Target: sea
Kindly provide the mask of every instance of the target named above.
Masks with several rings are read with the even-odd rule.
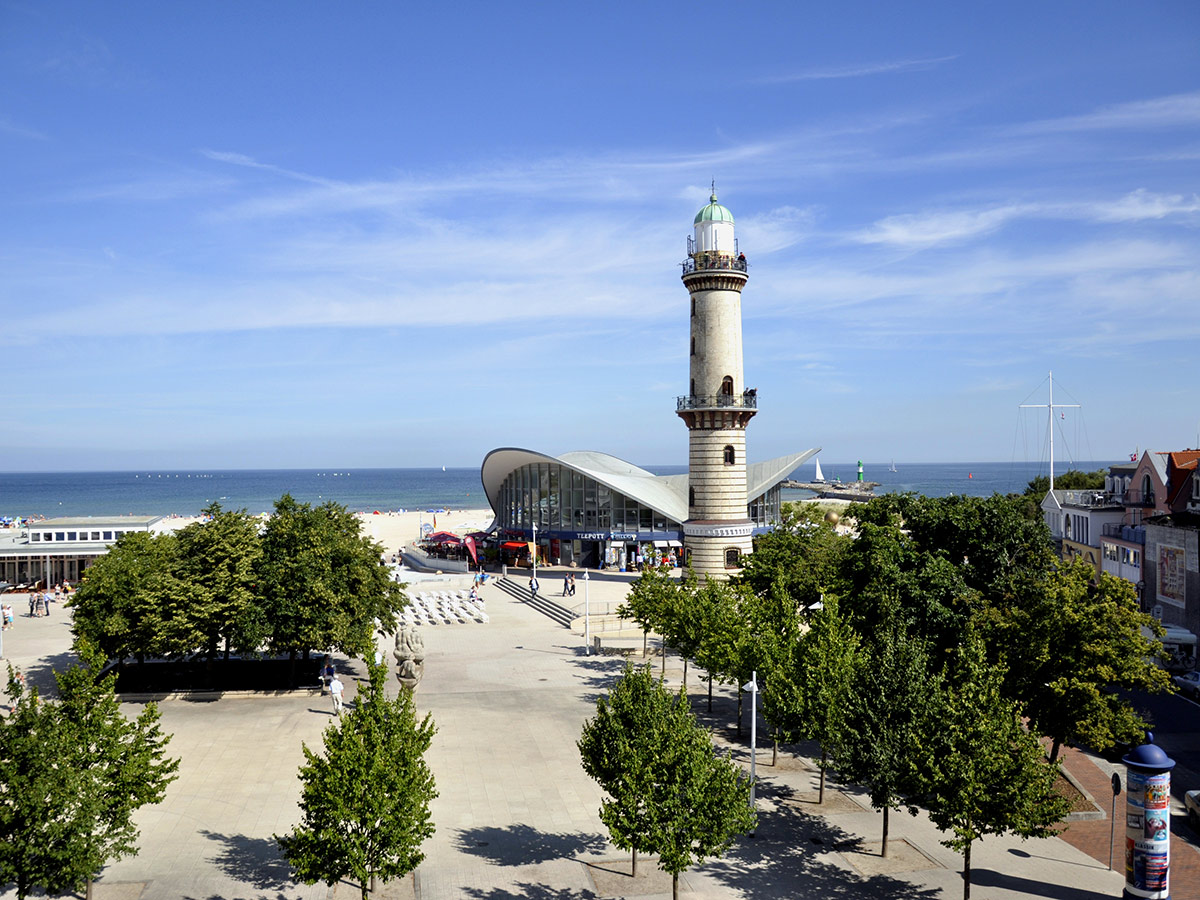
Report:
[[[288,492],[299,502],[319,504],[332,500],[356,512],[488,508],[478,467],[461,468],[377,468],[333,470],[301,469],[27,473],[0,473],[0,516],[197,515],[213,501],[230,510],[244,509],[252,514],[270,511],[281,496]],[[910,492],[932,496],[959,494],[975,496],[1023,492],[1031,479],[1048,473],[1046,462],[999,462],[957,463],[900,463],[892,473],[888,463],[864,463],[864,480],[878,482],[877,492]],[[821,463],[826,480],[854,481],[857,475],[857,463]],[[1056,463],[1057,475],[1070,468],[1092,471],[1110,466],[1112,462]],[[794,481],[812,481],[815,467],[810,460],[792,474]],[[647,470],[660,475],[686,473],[685,466],[645,466]],[[781,493],[784,502],[812,496],[811,492],[786,489]]]

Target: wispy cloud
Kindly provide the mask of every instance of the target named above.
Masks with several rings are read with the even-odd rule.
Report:
[[[755,78],[752,83],[765,84],[776,84],[815,80],[824,80],[865,77],[892,73],[927,70],[956,59],[957,55],[939,57],[858,63],[830,67],[805,69],[798,72]]]
[[[1200,92],[1190,92],[1107,106],[1086,114],[1034,121],[1015,126],[1014,131],[1024,133],[1056,133],[1086,131],[1167,128],[1200,123]]]
[[[1009,205],[976,210],[947,210],[890,216],[853,235],[852,239],[860,243],[889,245],[910,248],[916,248],[947,244],[981,236],[995,231],[1013,219],[1035,208],[1024,205]]]

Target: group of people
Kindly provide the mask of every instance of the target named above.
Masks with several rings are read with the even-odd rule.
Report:
[[[43,592],[33,591],[29,593],[29,617],[50,616],[51,602],[60,603],[69,597],[72,589],[69,582],[64,582],[55,586],[52,594],[49,590]]]
[[[576,591],[576,581],[574,573],[565,573],[563,579],[563,587],[562,596],[574,596]]]

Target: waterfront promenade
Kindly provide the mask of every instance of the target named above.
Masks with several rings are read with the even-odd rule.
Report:
[[[412,878],[387,886],[378,896],[397,898],[515,900],[670,896],[670,879],[644,858],[637,879],[629,877],[629,855],[610,846],[597,813],[602,793],[581,769],[575,744],[583,723],[624,663],[618,655],[585,656],[581,635],[556,624],[489,583],[484,589],[491,623],[425,627],[426,674],[416,696],[419,710],[432,712],[438,731],[428,756],[441,793],[432,808],[437,834],[424,845],[427,857]],[[315,748],[333,715],[329,699],[314,692],[277,697],[230,695],[214,700],[174,699],[161,703],[164,728],[174,736],[169,750],[184,760],[163,804],[140,811],[141,853],[108,867],[96,885],[95,900],[207,898],[346,898],[358,895],[350,885],[295,885],[271,837],[297,823],[302,741]],[[754,837],[743,838],[725,855],[682,876],[684,897],[866,898],[927,900],[961,897],[960,856],[945,848],[925,815],[893,814],[890,858],[878,857],[880,818],[856,789],[830,789],[823,809],[814,804],[817,773],[804,753],[782,755],[776,767],[764,741],[758,752],[760,822]],[[1120,896],[1124,878],[1064,839],[1033,841],[989,838],[975,845],[972,898],[1089,900]],[[49,620],[18,615],[16,628],[5,634],[5,654],[41,687],[50,683],[50,669],[70,661],[67,613],[57,606]],[[718,688],[713,723],[717,741],[747,763],[746,748],[735,743],[731,728],[735,700],[731,690]],[[628,581],[593,577],[588,590],[597,607],[618,603]],[[688,675],[696,710],[705,713],[704,690],[694,666]],[[362,665],[343,660],[351,702]],[[551,570],[538,573],[553,600],[562,576]],[[674,656],[667,659],[667,681],[678,686],[682,665]],[[1197,896],[1177,880],[1175,896]],[[1176,857],[1196,850],[1176,842]]]

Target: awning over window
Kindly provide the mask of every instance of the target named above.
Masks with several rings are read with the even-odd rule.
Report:
[[[513,550],[527,550],[529,545],[525,542],[510,542],[503,542],[500,546],[504,549]]]
[[[682,542],[675,540],[671,540],[667,542],[669,547],[682,547]]]

